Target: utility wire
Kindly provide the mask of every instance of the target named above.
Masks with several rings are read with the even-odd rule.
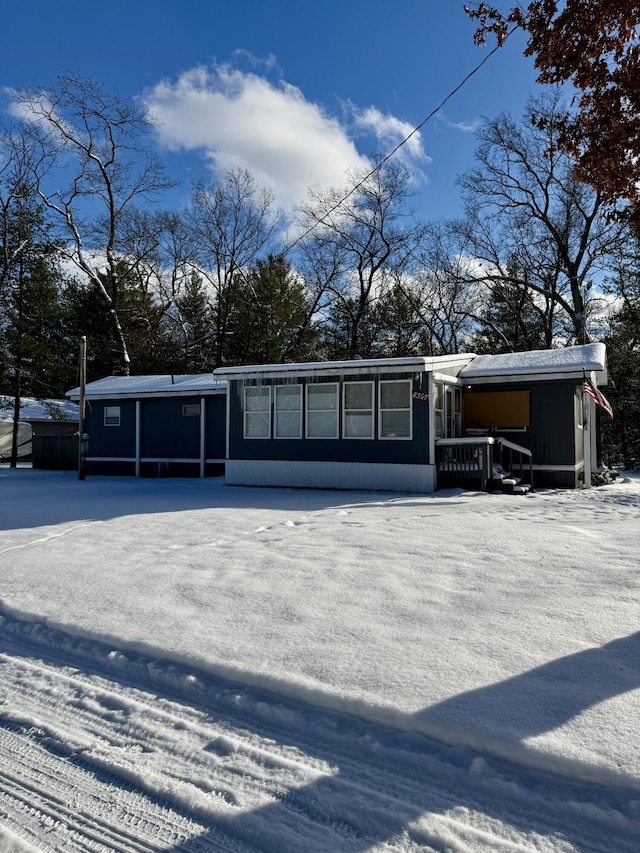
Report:
[[[362,186],[387,162],[445,106],[449,100],[457,94],[463,87],[486,63],[504,44],[508,38],[518,28],[517,24],[506,34],[505,38],[492,49],[462,80],[455,88],[451,90],[441,102],[403,139],[385,156],[328,211],[319,219],[310,226],[289,245],[288,252],[292,249],[323,223]]]

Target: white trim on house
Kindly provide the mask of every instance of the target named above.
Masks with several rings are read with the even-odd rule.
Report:
[[[273,390],[272,398],[273,404],[273,437],[275,440],[302,439],[303,407],[303,386],[299,384],[284,383],[271,386]],[[295,397],[298,404],[296,409],[279,408],[279,398],[286,398],[290,392],[294,392],[289,395]],[[282,431],[282,422],[288,420],[287,416],[293,416],[297,414],[297,418],[293,418],[296,423],[296,427],[295,432]]]
[[[304,397],[305,405],[305,438],[309,440],[337,440],[339,436],[341,404],[340,399],[340,382],[310,383],[306,385]],[[316,408],[309,405],[309,401],[317,391],[323,391],[325,396],[332,395],[334,404],[332,408]],[[329,435],[329,430],[325,430],[325,434],[311,434],[317,428],[312,426],[318,419],[323,416],[334,423],[334,427]],[[327,391],[334,388],[332,392]]]
[[[201,479],[205,477],[205,470],[206,464],[205,460],[206,448],[207,426],[206,417],[206,407],[202,398],[200,400],[200,410],[199,414],[200,420],[200,443],[199,447],[200,451],[200,467],[199,471]]]
[[[372,440],[375,436],[375,399],[376,383],[372,380],[367,380],[361,381],[358,380],[354,381],[346,381],[342,383],[342,438],[345,440]],[[347,392],[350,386],[369,386],[370,405],[364,408],[347,407]],[[360,433],[356,431],[352,431],[351,425],[358,423],[358,417],[363,419],[367,416],[370,420],[370,429],[365,433]]]
[[[226,460],[225,479],[226,485],[270,486],[274,487],[407,492],[411,493],[428,494],[435,491],[436,481],[436,471],[433,465],[304,461],[274,460],[246,460],[232,459]]]
[[[229,380],[236,379],[255,378],[259,379],[276,378],[286,375],[294,375],[298,377],[317,376],[327,376],[362,375],[396,373],[420,373],[429,372],[435,369],[446,370],[447,367],[461,367],[468,364],[476,357],[472,354],[427,357],[416,357],[317,362],[286,364],[254,365],[247,366],[218,368],[214,371],[214,377]]]
[[[141,446],[142,437],[141,428],[141,404],[140,400],[136,400],[135,405],[135,451],[136,455],[135,464],[135,476],[140,477],[140,468]]]
[[[181,463],[200,463],[200,457],[186,458],[188,457],[140,457],[140,462],[156,462],[161,461]],[[109,461],[136,462],[136,456],[90,456],[86,458],[91,461]],[[227,460],[223,458],[206,458],[205,461],[207,464],[214,463],[223,463]]]
[[[121,427],[121,406],[104,406],[103,413],[103,427]]]
[[[379,380],[378,385],[378,438],[383,441],[411,441],[413,438],[413,411],[412,380],[404,380],[393,379],[389,380]],[[383,407],[383,394],[385,385],[406,385],[408,390],[408,406],[400,407]],[[394,413],[397,415],[401,414],[407,417],[408,430],[406,434],[400,434],[387,430],[386,435],[384,427],[384,414],[391,415]]]
[[[242,412],[243,438],[246,440],[260,440],[271,439],[272,425],[272,407],[273,395],[270,386],[251,385],[243,388],[243,405]],[[250,395],[264,397],[266,391],[267,403],[266,408],[260,409],[250,409],[247,404],[247,400]],[[250,426],[250,422],[261,419],[251,416],[258,416],[261,415],[266,416],[266,430],[263,432],[255,432],[255,428]],[[252,392],[260,392],[258,395]]]

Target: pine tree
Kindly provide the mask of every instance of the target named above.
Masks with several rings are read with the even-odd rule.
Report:
[[[310,327],[310,306],[303,283],[293,272],[291,266],[282,255],[270,255],[264,260],[260,260],[247,274],[239,275],[236,284],[236,299],[229,326],[230,335],[226,347],[229,363],[241,364],[256,363],[276,363],[308,360],[312,354],[315,337]]]
[[[73,383],[75,368],[71,343],[65,331],[64,310],[60,300],[61,275],[57,265],[58,249],[49,237],[42,209],[27,184],[15,195],[10,206],[4,208],[1,248],[3,261],[0,279],[0,353],[4,368],[0,390],[13,398],[14,420],[14,434],[16,438],[22,398],[27,395],[39,398],[61,397]],[[16,445],[14,440],[11,465],[17,464]]]

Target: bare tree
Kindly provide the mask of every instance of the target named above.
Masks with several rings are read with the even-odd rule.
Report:
[[[154,312],[154,316],[171,337],[179,339],[181,348],[185,353],[193,343],[189,321],[183,317],[181,308],[187,289],[192,295],[195,269],[195,247],[192,230],[183,215],[177,212],[162,210],[156,211],[138,207],[131,207],[122,220],[117,246],[120,257],[126,258],[133,278],[144,293],[148,295],[159,310]],[[163,329],[157,328],[155,333],[161,336]],[[144,323],[145,318],[138,318],[138,322]]]
[[[350,174],[350,189],[311,190],[307,202],[300,208],[302,233],[308,235],[301,240],[308,273],[315,279],[317,298],[311,302],[322,303],[335,329],[339,330],[343,340],[343,355],[349,359],[370,354],[372,337],[365,334],[366,319],[376,301],[392,286],[394,277],[410,264],[423,232],[423,227],[405,207],[410,194],[409,174],[404,167],[396,163],[390,163],[368,175],[362,171]]]
[[[215,296],[214,307],[215,367],[225,364],[226,340],[231,331],[230,323],[237,293],[235,285],[270,247],[281,215],[275,208],[273,195],[270,190],[258,186],[250,173],[242,168],[227,173],[223,179],[209,183],[199,182],[195,184],[188,220],[194,236],[194,257],[200,272],[210,284]]]
[[[44,89],[26,89],[17,94],[14,112],[20,115],[23,135],[41,153],[31,177],[42,200],[62,226],[68,254],[100,296],[108,316],[114,340],[114,372],[129,373],[130,359],[119,307],[123,277],[128,274],[128,265],[118,250],[121,227],[130,208],[155,197],[172,185],[153,153],[147,137],[152,122],[142,107],[106,90],[92,81],[70,74],[59,76],[56,86]]]
[[[462,256],[470,259],[466,279],[484,283],[491,295],[515,288],[528,297],[536,295],[532,303],[544,321],[546,346],[551,346],[563,323],[567,326],[564,334],[568,341],[588,341],[587,315],[589,308],[588,291],[606,267],[607,259],[628,239],[625,226],[604,217],[601,197],[598,191],[574,180],[574,161],[557,147],[555,135],[562,107],[558,92],[531,101],[520,126],[506,113],[493,120],[486,120],[478,135],[480,143],[476,153],[477,164],[459,179],[465,205],[465,218],[451,226],[457,236],[456,263]],[[540,116],[543,112],[550,117],[543,130],[531,120],[533,115]]]

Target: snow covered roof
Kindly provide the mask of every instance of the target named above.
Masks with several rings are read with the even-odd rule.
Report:
[[[226,393],[227,379],[266,378],[296,376],[385,374],[407,372],[430,372],[455,376],[470,384],[495,381],[504,382],[524,377],[541,379],[560,374],[573,378],[581,378],[583,371],[596,373],[598,384],[606,384],[606,351],[603,343],[550,350],[492,355],[459,354],[428,357],[411,357],[257,365],[218,368],[212,373],[180,375],[111,376],[86,384],[86,399],[129,398],[144,396],[207,395]],[[79,400],[80,388],[74,388],[65,395],[72,400]]]
[[[477,356],[460,372],[460,377],[463,381],[472,384],[493,380],[502,382],[524,378],[545,379],[561,374],[567,378],[582,378],[583,372],[596,372],[599,385],[607,383],[606,361],[606,348],[602,342],[585,345],[548,350]]]
[[[203,374],[184,375],[110,376],[87,384],[85,390],[86,399],[115,398],[128,398],[144,396],[160,396],[171,395],[185,396],[194,394],[207,395],[226,392],[226,382],[215,380],[211,372]],[[68,391],[66,396],[74,400],[80,399],[80,387]]]
[[[66,420],[77,421],[79,417],[79,409],[77,405],[69,400],[55,400],[51,399],[41,400],[30,397],[21,399],[20,412],[20,419],[32,422],[37,421]],[[13,417],[14,398],[9,396],[0,395],[0,421],[11,421]]]
[[[423,372],[438,370],[445,373],[448,368],[461,367],[469,363],[474,356],[466,354],[431,357],[411,357],[294,363],[290,364],[269,364],[219,368],[214,371],[214,376],[229,379],[240,379],[257,376],[265,378],[287,375],[303,376],[316,375],[355,375],[376,373]]]

